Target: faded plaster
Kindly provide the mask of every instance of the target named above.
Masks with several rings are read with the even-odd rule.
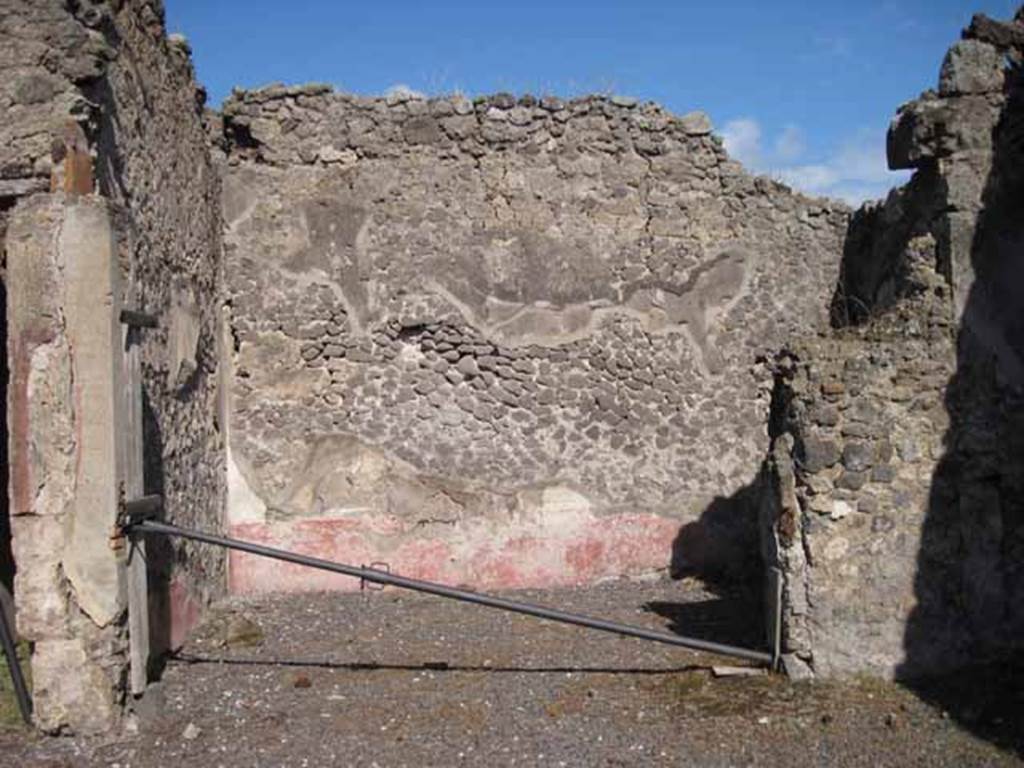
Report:
[[[121,482],[117,458],[118,426],[121,420],[114,406],[120,402],[120,325],[118,319],[120,290],[112,228],[106,202],[101,199],[82,200],[67,206],[56,244],[55,258],[65,286],[62,304],[71,362],[72,395],[76,417],[73,507],[66,520],[67,539],[63,565],[79,606],[100,627],[110,625],[126,607],[118,559],[109,542],[116,520]]]
[[[713,498],[740,490],[758,473],[770,383],[755,362],[792,332],[822,328],[848,214],[844,206],[794,194],[780,185],[749,177],[727,157],[705,120],[679,118],[652,104],[626,107],[598,97],[540,104],[500,94],[470,103],[461,99],[402,100],[367,99],[304,86],[238,93],[226,106],[215,142],[221,147],[232,348],[229,519],[234,526],[267,517],[260,535],[313,547],[289,525],[322,525],[318,550],[432,569],[468,583],[500,571],[504,587],[643,573],[670,566],[674,531],[700,518]],[[621,519],[651,520],[647,545],[589,568],[570,557],[605,520],[608,532],[600,546],[613,548]],[[524,537],[562,542],[522,549],[516,568],[491,568],[494,544]],[[246,575],[230,578],[234,588],[273,589],[278,577],[246,566]],[[549,488],[571,488],[577,509],[568,515],[542,500]],[[408,532],[377,531],[380,519],[450,521]],[[418,540],[424,564],[403,554]],[[353,532],[343,544],[341,519]]]

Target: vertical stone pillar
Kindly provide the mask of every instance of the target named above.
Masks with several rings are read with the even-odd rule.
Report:
[[[32,667],[36,723],[45,730],[103,731],[116,720],[124,668],[124,592],[118,555],[109,544],[116,518],[119,482],[117,455],[120,349],[118,268],[108,205],[101,197],[87,196],[72,200],[57,194],[27,198],[12,211],[6,236],[10,381],[8,399],[11,469],[10,490],[19,634],[33,643]]]

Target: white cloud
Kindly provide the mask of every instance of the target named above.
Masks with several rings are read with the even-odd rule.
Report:
[[[805,149],[803,134],[799,127],[793,124],[788,124],[779,135],[776,139],[774,146],[774,153],[780,159],[789,162],[795,160],[802,155]]]
[[[766,152],[762,144],[763,131],[758,121],[748,116],[726,122],[722,132],[723,142],[728,153],[754,172],[774,177],[805,193],[841,199],[852,205],[858,205],[867,199],[884,197],[890,188],[905,181],[910,175],[904,172],[891,173],[887,167],[884,136],[881,132],[861,131],[846,138],[829,154],[812,162],[793,163],[807,152],[802,131],[794,124],[786,125],[770,145],[772,150]]]
[[[873,133],[859,132],[843,141],[822,163],[783,167],[776,170],[776,174],[784,181],[794,187],[808,193],[840,198],[851,204],[859,204],[867,199],[883,197],[891,187],[904,182],[910,175],[904,172],[892,172],[888,170],[883,136],[874,137]]]
[[[832,166],[825,164],[808,164],[778,169],[772,172],[788,184],[805,191],[818,191],[827,189],[840,181],[838,172]]]
[[[761,129],[759,124],[756,120],[749,118],[741,118],[727,122],[724,126],[721,133],[726,151],[735,159],[750,168],[757,168],[761,161]]]
[[[425,94],[412,88],[408,85],[404,83],[396,83],[385,90],[384,96],[389,97],[403,97],[409,99],[422,99],[426,98]]]

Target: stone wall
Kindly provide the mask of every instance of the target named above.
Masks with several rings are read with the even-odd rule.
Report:
[[[98,192],[113,202],[119,214],[115,222],[125,277],[127,303],[159,317],[159,328],[142,332],[141,357],[145,403],[145,491],[164,495],[167,517],[182,526],[220,530],[226,496],[220,377],[222,290],[220,181],[207,149],[204,115],[205,91],[196,83],[187,43],[180,37],[165,35],[162,2],[120,3],[116,14],[106,16],[112,45],[117,42],[118,59],[107,67],[104,77],[87,83],[82,92],[98,107],[93,116]],[[171,627],[177,641],[183,628],[179,621],[224,588],[225,558],[216,548],[179,543],[156,559],[165,572],[153,575],[170,588],[172,602],[160,610],[175,612]]]
[[[120,340],[114,297],[117,291],[116,261],[110,212],[104,200],[90,196],[74,203],[44,193],[19,202],[12,213],[6,243],[10,300],[8,306],[9,354],[12,374],[9,391],[12,519],[17,627],[21,636],[32,643],[33,694],[37,724],[52,731],[71,724],[85,731],[103,730],[115,717],[125,637],[119,623],[125,606],[118,557],[109,544],[116,518],[120,478],[116,464],[118,385],[115,375],[115,356]]]
[[[757,558],[756,530],[745,502],[765,449],[770,375],[758,361],[790,336],[824,326],[849,212],[839,204],[803,197],[767,179],[750,177],[727,156],[703,113],[678,117],[633,99],[592,97],[569,101],[502,94],[484,98],[358,98],[315,85],[234,93],[213,136],[221,152],[232,360],[228,518],[235,534],[350,562],[385,561],[401,573],[487,588],[580,583],[665,569],[738,570]],[[356,587],[355,583],[241,557],[231,560],[230,586],[238,591]]]
[[[0,209],[9,294],[8,319],[10,489],[18,630],[31,644],[36,722],[47,730],[101,731],[117,720],[124,695],[125,651],[123,562],[110,544],[124,468],[119,461],[124,384],[120,376],[125,329],[116,322],[122,306],[158,315],[159,327],[141,334],[145,422],[145,490],[165,495],[166,519],[216,530],[221,524],[225,483],[219,407],[220,251],[219,183],[207,152],[201,102],[185,43],[165,36],[162,4],[153,0],[102,3],[5,0],[0,5],[0,99],[6,118],[0,129]],[[157,652],[194,618],[195,607],[222,588],[224,559],[216,550],[150,548],[154,641]]]
[[[63,8],[54,3],[4,2],[0,6],[0,87],[0,110],[4,116],[0,130],[0,244],[4,239],[10,210],[21,197],[50,189],[51,145],[55,137],[61,137],[67,118],[81,115],[86,103],[75,86],[75,81],[95,75],[103,65],[102,49],[84,26],[74,23]],[[14,567],[10,546],[9,509],[6,497],[0,512],[0,603],[10,612]],[[0,482],[6,488],[8,461],[6,441],[7,426],[4,418],[1,438],[4,443]],[[6,360],[2,378],[4,395],[7,390]]]
[[[943,60],[937,89],[902,107],[889,132],[889,166],[917,169],[909,185],[855,214],[845,248],[842,275],[833,302],[835,332],[795,342],[777,359],[770,462],[775,489],[763,508],[765,557],[785,574],[783,639],[791,669],[830,675],[858,672],[916,677],[1020,649],[1024,628],[1024,408],[1024,318],[1019,276],[1024,268],[1024,11],[1005,24],[978,15]]]
[[[728,158],[704,114],[678,115],[623,97],[358,98],[315,85],[236,92],[220,114],[205,114],[184,39],[166,37],[158,0],[0,0],[0,228],[7,294],[9,510],[0,510],[0,585],[10,582],[6,526],[12,528],[18,629],[32,643],[37,721],[45,729],[103,730],[116,721],[125,698],[124,562],[109,545],[122,480],[122,306],[156,314],[160,327],[141,333],[146,492],[162,494],[171,521],[240,536],[351,563],[385,563],[404,574],[486,589],[583,583],[663,571],[732,576],[758,566],[757,546],[782,577],[784,658],[793,673],[917,675],[1019,647],[1024,627],[1024,320],[1017,283],[1024,246],[1024,13],[1008,24],[977,16],[943,62],[937,89],[902,107],[888,134],[891,166],[917,169],[909,185],[855,213],[750,175]],[[225,586],[224,557],[214,549],[149,542],[156,651],[174,644],[201,605]],[[240,556],[229,562],[226,582],[237,592],[356,587],[348,580]]]

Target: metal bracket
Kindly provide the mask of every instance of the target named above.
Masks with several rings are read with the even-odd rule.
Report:
[[[163,509],[163,499],[161,495],[146,495],[130,501],[125,501],[122,495],[118,505],[118,514],[114,529],[110,537],[110,546],[116,553],[124,553],[126,539],[131,539],[132,545],[128,551],[127,560],[131,561],[136,550],[135,539],[132,535],[132,529],[136,524],[148,520],[154,520],[158,518]]]
[[[118,524],[122,531],[127,531],[134,525],[144,520],[157,519],[163,509],[163,497],[157,494],[153,494],[140,497],[131,501],[122,500],[119,505]]]
[[[122,309],[119,316],[119,321],[123,324],[138,328],[157,328],[159,323],[157,316],[130,309]]]
[[[372,583],[363,578],[360,578],[360,591],[379,591],[383,590],[385,585]],[[361,568],[381,571],[390,574],[390,565],[386,562],[380,561],[370,562],[369,566],[363,565]]]

